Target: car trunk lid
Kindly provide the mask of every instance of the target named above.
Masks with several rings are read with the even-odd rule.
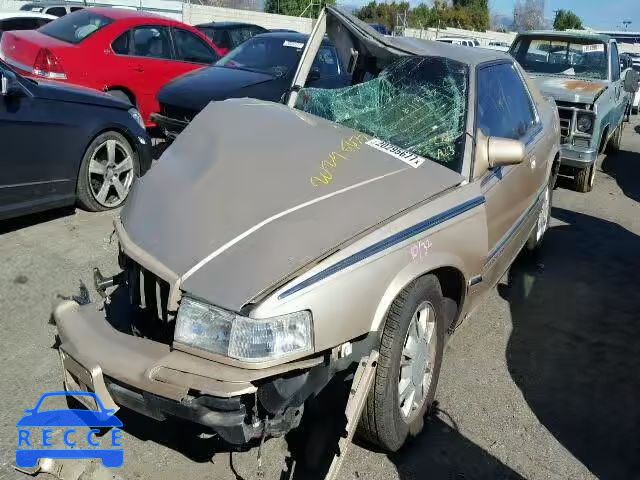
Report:
[[[25,30],[21,31],[12,31],[4,33],[0,41],[0,58],[21,71],[33,74],[34,64],[44,48],[57,57],[59,63],[60,61],[58,55],[61,48],[70,48],[72,46],[66,42],[50,37],[35,30]]]

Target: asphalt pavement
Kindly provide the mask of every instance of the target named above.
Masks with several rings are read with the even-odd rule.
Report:
[[[636,116],[624,131],[622,152],[599,160],[594,191],[588,194],[573,193],[561,179],[553,197],[553,220],[540,257],[519,259],[505,279],[487,298],[485,304],[455,332],[447,345],[437,395],[438,407],[421,434],[395,455],[386,455],[358,442],[349,448],[340,479],[561,479],[640,479],[640,319],[637,281],[640,266],[640,128]],[[57,350],[53,349],[55,328],[48,323],[53,306],[63,298],[97,298],[90,281],[94,265],[106,274],[117,273],[116,241],[111,236],[114,212],[96,214],[70,209],[0,223],[0,478],[28,478],[12,468],[17,439],[16,423],[25,408],[32,408],[42,393],[62,387]],[[257,478],[257,448],[233,453],[217,440],[182,422],[156,422],[128,411],[118,415],[123,422],[124,467],[113,472],[125,479],[200,479],[233,480]],[[262,454],[266,479],[279,479],[289,445],[281,438],[266,441]]]

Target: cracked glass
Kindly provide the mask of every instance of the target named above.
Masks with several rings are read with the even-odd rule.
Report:
[[[462,63],[442,57],[411,56],[399,59],[380,72],[377,77],[356,85],[338,89],[302,88],[296,103],[296,108],[359,131],[441,164],[455,171],[461,171],[467,111],[468,79],[468,67]]]

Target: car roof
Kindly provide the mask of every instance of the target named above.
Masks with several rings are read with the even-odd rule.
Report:
[[[255,27],[264,28],[255,24],[244,22],[224,21],[219,22],[214,22],[206,23],[195,25],[197,27],[220,28],[232,28],[251,27]]]
[[[151,19],[165,21],[171,23],[181,23],[168,17],[163,16],[148,12],[120,8],[100,7],[93,7],[87,10],[100,14],[105,17],[115,20],[136,20]]]
[[[470,37],[439,37],[435,40],[460,40],[473,41],[476,40]]]
[[[40,8],[45,9],[43,8],[58,7],[66,7],[68,6],[63,3],[29,3],[21,5],[21,8]]]
[[[291,41],[306,43],[310,35],[296,32],[272,32],[270,31],[257,35],[251,38],[262,37],[267,37],[280,39],[284,40]],[[328,38],[325,37],[322,42],[322,45],[327,46],[332,45]]]
[[[481,64],[494,61],[506,61],[513,62],[513,58],[509,55],[503,52],[497,50],[472,48],[435,41],[426,40],[410,37],[390,37],[385,40],[392,46],[403,50],[415,55],[424,56],[433,56],[444,57],[474,67]]]
[[[325,10],[330,17],[331,27],[337,31],[336,25],[342,25],[374,56],[383,61],[391,61],[395,58],[407,55],[444,57],[467,65],[472,68],[484,63],[498,61],[508,63],[514,63],[513,57],[503,52],[495,50],[473,48],[441,42],[410,37],[386,36],[381,34],[369,25],[345,10],[331,6],[326,6]]]
[[[584,31],[577,32],[569,31],[536,30],[532,31],[524,32],[518,35],[518,37],[531,37],[544,36],[560,38],[590,39],[604,42],[608,42],[613,39],[607,35],[592,32]]]
[[[31,18],[36,18],[57,19],[58,17],[49,14],[45,14],[40,12],[28,11],[0,11],[0,19],[7,19],[24,17]]]

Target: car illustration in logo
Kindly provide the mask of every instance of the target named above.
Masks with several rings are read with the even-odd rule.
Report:
[[[34,408],[25,410],[26,415],[17,422],[18,432],[18,447],[15,453],[15,461],[17,466],[21,468],[34,468],[40,458],[58,459],[86,459],[99,458],[105,467],[113,468],[122,466],[124,459],[123,450],[119,442],[121,430],[117,428],[111,428],[110,435],[99,438],[95,436],[102,428],[121,427],[123,423],[113,414],[114,410],[106,409],[96,394],[92,392],[76,391],[61,391],[46,393],[42,395]],[[57,396],[86,397],[95,402],[96,410],[74,409],[63,409],[38,411],[46,398]],[[66,449],[60,449],[52,448],[52,429],[48,427],[56,427],[65,429],[62,436]],[[38,448],[39,432],[27,430],[32,427],[47,427],[42,429],[41,448]],[[91,427],[85,436],[72,427]],[[88,448],[75,448],[85,438]]]

